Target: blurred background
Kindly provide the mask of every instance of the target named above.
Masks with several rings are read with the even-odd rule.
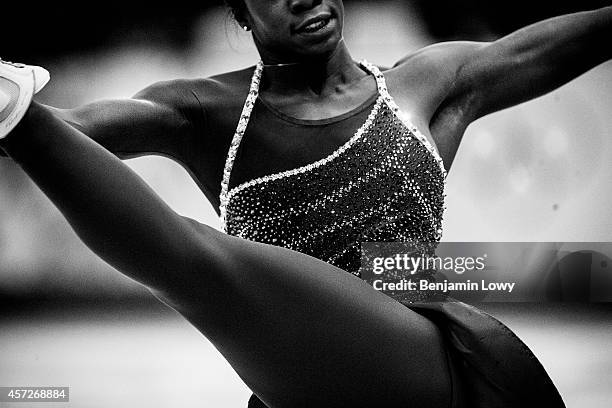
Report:
[[[111,269],[81,244],[57,210],[11,161],[0,157],[0,386],[53,385],[71,387],[71,407],[131,406],[244,407],[250,393],[215,349],[182,318],[153,299],[142,287]],[[612,141],[612,63],[608,62],[545,97],[483,118],[469,127],[448,179],[448,209],[445,220],[444,241],[577,241],[612,242]],[[258,58],[249,34],[242,32],[219,2],[192,2],[141,6],[116,2],[83,5],[57,4],[14,6],[2,21],[0,54],[4,59],[46,66],[53,78],[38,100],[59,107],[70,107],[100,99],[129,97],[154,81],[208,76],[254,64]],[[367,2],[346,0],[345,38],[356,60],[364,58],[383,66],[436,41],[460,39],[490,41],[532,22],[559,14],[610,5],[611,1],[560,1],[548,4],[525,1],[429,0]],[[588,296],[580,303],[518,304],[486,304],[482,306],[512,327],[539,356],[570,407],[609,407],[612,400],[612,356],[610,350],[612,307],[588,302]],[[182,214],[218,228],[215,212],[183,169],[166,158],[148,157],[127,161],[172,207]]]

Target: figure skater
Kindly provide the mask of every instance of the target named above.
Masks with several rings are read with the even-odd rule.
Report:
[[[215,345],[253,392],[250,407],[362,407],[385,406],[454,407],[560,407],[564,405],[550,378],[529,349],[502,323],[473,307],[438,294],[414,292],[410,298],[395,299],[375,290],[359,278],[359,243],[369,241],[437,242],[441,238],[445,180],[467,126],[477,118],[549,92],[612,57],[612,7],[557,17],[530,26],[491,43],[451,42],[425,47],[384,70],[367,62],[355,63],[342,38],[344,8],[341,0],[228,0],[238,24],[251,32],[262,60],[256,66],[206,79],[169,81],[152,85],[128,100],[98,102],[74,109],[62,110],[32,102],[32,97],[49,78],[43,68],[2,62],[0,68],[0,144],[60,210],[86,245],[119,271],[146,286],[159,299],[179,312]],[[119,159],[150,153],[169,155],[188,169],[222,218],[223,232],[178,215]]]

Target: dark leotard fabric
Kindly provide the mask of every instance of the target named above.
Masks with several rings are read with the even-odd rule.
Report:
[[[222,224],[227,233],[250,240],[281,246],[309,254],[359,276],[360,243],[370,241],[425,243],[437,243],[441,237],[446,173],[435,149],[398,108],[387,91],[383,75],[374,67],[365,62],[364,67],[377,79],[379,96],[341,117],[323,121],[302,121],[287,117],[256,98],[252,85],[250,102],[253,107],[245,110],[225,167],[226,176],[220,199],[222,206]],[[446,343],[453,386],[453,407],[491,408],[496,407],[564,407],[563,402],[551,380],[531,351],[503,323],[473,307],[440,294],[414,292],[408,297],[396,298],[409,308],[434,322],[440,329]],[[258,160],[247,151],[269,132],[282,132],[288,139],[307,144],[307,138],[344,139],[328,155],[295,168],[232,184],[231,173],[235,160]],[[249,408],[266,407],[254,395],[249,402]],[[425,249],[435,250],[435,244]]]

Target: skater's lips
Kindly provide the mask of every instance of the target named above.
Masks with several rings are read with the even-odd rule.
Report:
[[[317,23],[330,21],[329,20],[331,19],[331,14],[327,12],[323,13],[321,13],[315,16],[312,16],[306,19],[298,25],[296,27],[294,31],[298,33],[303,31],[309,26]]]

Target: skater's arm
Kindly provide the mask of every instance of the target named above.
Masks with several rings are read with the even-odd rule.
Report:
[[[395,66],[417,85],[411,86],[419,92],[424,89],[426,95],[435,95],[428,98],[424,115],[433,122],[442,118],[449,118],[466,126],[480,117],[540,96],[561,86],[596,66],[612,58],[612,47],[609,40],[612,36],[612,5],[596,10],[569,14],[541,21],[521,29],[493,42],[474,42],[460,41],[439,43],[425,48],[399,61]]]
[[[561,86],[596,66],[612,58],[612,48],[609,40],[612,36],[612,6],[596,10],[565,15],[538,22],[515,32],[496,41],[488,43],[457,43],[456,48],[448,47],[452,52],[444,62],[445,69],[453,74],[450,88],[452,91],[439,109],[450,108],[458,109],[458,103],[467,123],[490,113],[536,98]]]
[[[597,10],[564,15],[533,24],[493,42],[447,42],[433,45],[407,57],[396,64],[396,69],[405,76],[411,90],[420,96],[418,105],[412,106],[427,123],[448,170],[456,153],[467,126],[480,117],[540,96],[561,86],[596,66],[612,58],[612,47],[609,40],[612,36],[612,7],[605,7]]]
[[[130,99],[104,100],[71,109],[62,109],[47,107],[54,115],[97,142],[120,158],[125,159],[150,154],[159,154],[181,161],[192,146],[193,138],[196,133],[195,129],[201,122],[202,111],[195,93],[189,91],[187,81],[169,81],[155,84],[141,91]]]

